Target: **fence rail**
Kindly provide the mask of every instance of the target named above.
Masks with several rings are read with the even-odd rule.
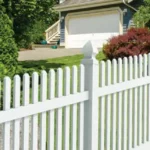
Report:
[[[88,42],[82,50],[85,56],[80,67],[74,66],[72,68],[66,67],[64,70],[60,68],[55,71],[53,69],[48,72],[42,71],[39,76],[38,73],[34,73],[31,77],[26,73],[23,77],[23,81],[17,74],[12,81],[9,77],[5,77],[3,82],[1,83],[2,93],[2,102],[3,110],[0,111],[0,137],[0,150],[29,150],[27,149],[36,150],[129,150],[133,149],[142,150],[142,146],[147,148],[144,150],[149,150],[150,140],[150,54],[146,55],[142,55],[110,61],[111,60],[98,62],[95,57],[98,51],[94,46],[92,42]]]

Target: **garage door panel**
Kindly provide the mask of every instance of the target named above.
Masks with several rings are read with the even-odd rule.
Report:
[[[69,20],[69,32],[70,36],[72,34],[77,34],[94,33],[109,33],[113,31],[114,32],[119,32],[119,24],[116,24],[116,22],[119,22],[119,14],[111,14],[107,15],[100,15],[94,16],[88,17],[90,16],[75,18],[73,18]]]
[[[103,44],[107,42],[107,40],[111,37],[119,34],[120,30],[120,16],[119,11],[118,13],[106,14],[98,14],[91,16],[86,15],[81,17],[82,16],[77,16],[69,19],[68,22],[68,26],[67,31],[68,29],[68,34],[66,37],[66,47],[69,48],[82,48],[87,41],[92,40],[93,40],[96,46],[101,47],[102,47]]]
[[[74,35],[70,35],[67,41],[67,43],[68,47],[66,48],[82,48],[87,41],[92,40],[97,47],[102,47],[102,45],[106,43],[109,38],[115,36],[119,34],[117,33],[104,33],[102,34],[86,34]]]

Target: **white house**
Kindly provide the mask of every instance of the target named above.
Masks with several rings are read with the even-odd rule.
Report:
[[[55,10],[59,11],[60,17],[60,21],[57,22],[58,26],[58,33],[60,33],[60,44],[61,46],[65,46],[67,48],[80,48],[89,40],[93,40],[96,45],[96,46],[100,47],[111,37],[116,35],[123,34],[127,29],[133,25],[133,23],[132,18],[138,7],[142,2],[143,0],[130,0],[60,0],[59,4],[55,6]]]

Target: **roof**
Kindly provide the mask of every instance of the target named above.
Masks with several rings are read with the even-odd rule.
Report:
[[[60,4],[55,6],[55,9],[59,11],[73,10],[83,8],[88,8],[98,6],[104,6],[114,4],[118,4],[124,2],[121,0],[65,0],[64,2]],[[126,0],[126,1],[130,2],[134,0]]]

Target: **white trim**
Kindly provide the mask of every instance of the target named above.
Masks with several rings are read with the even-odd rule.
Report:
[[[60,41],[60,46],[65,46],[65,43],[63,42],[61,43]]]
[[[56,22],[46,30],[44,31],[47,32],[53,28],[60,23],[60,20],[59,20]]]
[[[64,11],[74,10],[81,9],[89,8],[103,6],[111,5],[118,4],[122,4],[122,1],[120,0],[116,0],[114,1],[110,2],[112,1],[106,2],[87,2],[82,4],[80,3],[81,4],[76,4],[65,6],[66,5],[62,6],[55,6],[54,9],[56,9],[56,10],[61,12]]]
[[[67,16],[65,18],[65,47],[67,47],[67,40],[68,32],[67,28],[68,30],[68,26],[69,20],[70,18],[83,17],[88,15],[89,16],[93,16],[97,14],[107,14],[115,12],[119,12],[120,16],[120,20],[119,24],[120,28],[119,30],[120,32],[118,33],[123,34],[123,11],[118,7],[114,7],[112,8],[102,9],[98,10],[84,11],[71,13],[67,14]]]
[[[124,0],[122,0],[125,5],[136,12],[139,11],[137,9],[128,4],[129,2],[128,3]],[[129,1],[131,2],[132,0]]]

